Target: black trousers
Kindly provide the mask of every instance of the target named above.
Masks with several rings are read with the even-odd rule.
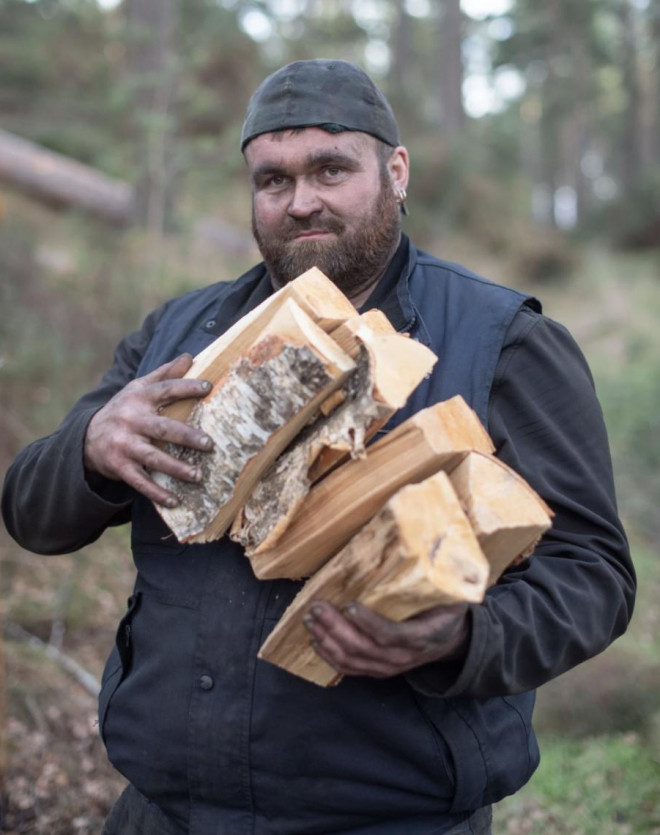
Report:
[[[102,835],[186,835],[185,831],[164,814],[158,807],[139,793],[133,786],[129,785],[112,808],[105,824]],[[460,823],[447,830],[437,830],[429,831],[428,835],[491,835],[492,811],[490,805],[474,813]]]

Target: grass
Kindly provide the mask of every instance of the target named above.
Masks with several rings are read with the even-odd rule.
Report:
[[[539,769],[526,788],[517,795],[502,802],[495,811],[495,832],[530,833],[541,835],[631,835],[660,833],[660,805],[658,801],[658,787],[660,783],[660,763],[635,733],[604,735],[584,740],[573,740],[560,736],[548,736],[542,740],[543,756]]]

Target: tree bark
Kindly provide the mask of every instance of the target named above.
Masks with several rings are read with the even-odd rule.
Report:
[[[219,538],[228,527],[261,476],[309,420],[315,417],[325,399],[343,384],[356,365],[290,298],[274,319],[269,330],[228,371],[216,384],[210,394],[195,406],[188,420],[190,425],[201,429],[213,439],[214,447],[210,453],[166,444],[167,451],[201,470],[202,478],[198,485],[179,481],[161,473],[152,473],[155,481],[175,493],[181,503],[173,509],[155,506],[180,542],[207,542]]]
[[[436,357],[428,348],[396,332],[383,314],[373,311],[349,321],[333,332],[333,337],[349,355],[356,358],[357,368],[346,383],[344,400],[327,416],[319,418],[301,434],[263,477],[234,521],[231,536],[245,547],[248,556],[270,549],[276,545],[303,502],[312,484],[349,455],[353,458],[365,456],[365,445],[396,411],[403,406],[412,392],[435,364]],[[378,330],[373,330],[368,323],[372,323]]]

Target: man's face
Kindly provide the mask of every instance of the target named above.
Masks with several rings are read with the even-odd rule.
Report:
[[[403,149],[393,152],[394,162],[380,163],[375,140],[367,134],[355,132],[332,134],[317,128],[260,135],[250,142],[245,152],[253,189],[253,232],[271,276],[277,285],[281,286],[316,265],[348,296],[354,297],[381,276],[398,243],[400,235],[400,212],[394,191],[403,152],[407,183],[407,158]]]

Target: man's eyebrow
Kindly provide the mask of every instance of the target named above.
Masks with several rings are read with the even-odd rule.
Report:
[[[313,152],[306,157],[305,161],[308,168],[319,167],[325,165],[336,165],[353,169],[359,167],[359,162],[356,157],[346,154],[338,150],[324,150]]]

